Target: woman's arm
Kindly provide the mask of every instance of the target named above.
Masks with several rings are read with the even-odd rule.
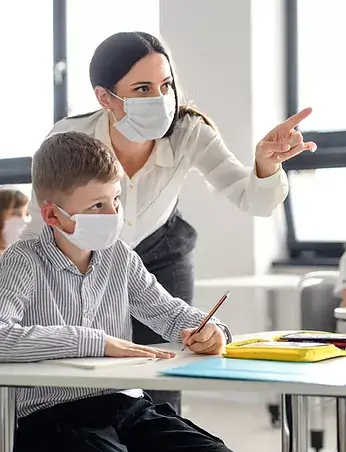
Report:
[[[288,185],[287,176],[280,166],[278,171],[269,177],[261,178],[256,175],[256,168],[249,168],[242,165],[232,152],[228,148],[217,132],[198,118],[185,118],[183,123],[187,121],[191,122],[187,129],[193,129],[184,147],[191,159],[191,167],[197,169],[214,189],[224,195],[240,209],[254,216],[269,217],[275,208],[284,201],[288,193]]]
[[[25,240],[36,239],[40,234],[44,225],[44,223],[41,214],[41,210],[37,202],[34,191],[32,189],[31,198],[28,208],[28,211],[31,216],[31,221],[26,226],[20,237],[21,240]]]

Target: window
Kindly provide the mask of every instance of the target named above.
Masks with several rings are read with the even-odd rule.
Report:
[[[292,212],[294,228],[297,241],[302,242],[342,242],[346,243],[346,207],[344,209],[346,188],[346,168],[323,168],[312,170],[298,170],[289,172],[290,193],[292,205]],[[331,178],[333,181],[333,192],[331,195]]]
[[[26,184],[30,182],[30,171],[31,157],[49,132],[55,122],[70,114],[85,113],[99,108],[89,81],[89,63],[95,49],[106,37],[119,31],[140,30],[159,35],[159,0],[129,0],[125,2],[118,0],[10,0],[0,3],[0,48],[2,68],[0,76],[2,115],[1,125],[3,130],[0,148],[0,184]]]
[[[322,258],[327,256],[337,258],[342,254],[346,240],[346,230],[344,226],[346,218],[346,209],[343,208],[346,185],[346,60],[343,56],[346,39],[346,29],[343,24],[346,13],[346,1],[340,0],[286,0],[287,26],[287,114],[291,115],[298,110],[310,106],[314,109],[313,114],[302,123],[301,128],[306,141],[316,141],[319,150],[314,154],[304,153],[285,164],[290,184],[290,193],[285,205],[288,230],[288,246],[291,256],[296,257],[307,252]]]
[[[346,0],[297,0],[298,68],[298,109],[313,105],[314,114],[302,123],[302,130],[323,132],[342,131],[346,130],[346,61],[345,54],[346,32],[345,22],[346,12]]]
[[[1,92],[0,96],[2,109],[1,123],[2,131],[1,135],[0,158],[31,156],[36,150],[53,124],[53,86],[52,82],[53,54],[53,0],[12,0],[0,3],[0,43],[1,63],[0,80]]]
[[[136,30],[145,31],[157,36],[159,32],[159,0],[129,0],[125,1],[115,0],[97,0],[97,8],[95,8],[95,0],[67,0],[66,6],[67,32],[67,57],[68,115],[74,115],[93,111],[100,108],[92,89],[89,78],[89,64],[96,47],[109,36],[120,31],[131,31]]]

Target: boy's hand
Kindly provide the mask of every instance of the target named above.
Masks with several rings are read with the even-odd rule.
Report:
[[[183,330],[181,334],[182,338],[183,345],[187,347],[192,351],[199,354],[206,354],[215,355],[223,353],[226,345],[226,340],[224,332],[217,325],[213,323],[208,323],[198,334],[194,334],[197,328],[193,329],[187,329]]]
[[[105,356],[110,357],[136,357],[157,358],[161,358],[166,359],[174,357],[175,353],[146,346],[136,344],[132,342],[110,336],[106,336]]]

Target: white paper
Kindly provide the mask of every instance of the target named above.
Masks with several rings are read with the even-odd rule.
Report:
[[[67,359],[47,360],[42,363],[47,363],[51,365],[58,365],[78,368],[89,369],[94,369],[108,367],[113,366],[136,365],[144,364],[149,362],[153,362],[159,360],[156,358],[144,358],[140,357],[118,358],[107,358],[104,357],[100,358],[85,358]]]

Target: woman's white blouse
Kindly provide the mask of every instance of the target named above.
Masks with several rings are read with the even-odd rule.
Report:
[[[182,120],[178,122],[171,137],[157,140],[152,153],[145,165],[130,179],[124,174],[121,181],[122,191],[121,198],[125,214],[125,222],[121,237],[133,249],[144,239],[154,232],[166,222],[174,207],[185,179],[190,171],[194,169],[202,174],[209,185],[225,196],[240,209],[254,216],[268,217],[279,204],[283,202],[288,192],[288,183],[286,173],[281,169],[269,178],[258,178],[253,168],[244,167],[227,147],[219,135],[199,117],[186,115]],[[112,149],[109,132],[108,114],[103,109],[89,116],[66,118],[56,123],[50,134],[72,130],[85,133],[99,139]],[[21,237],[25,239],[37,237],[43,226],[40,211],[33,192],[29,208],[32,219]]]

